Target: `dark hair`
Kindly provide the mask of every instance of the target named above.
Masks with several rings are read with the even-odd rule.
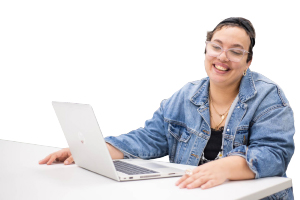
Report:
[[[247,34],[250,38],[251,43],[250,44],[248,51],[249,51],[247,59],[247,63],[248,62],[253,59],[252,58],[253,54],[253,50],[252,50],[255,44],[255,36],[256,38],[255,30],[251,22],[248,20],[244,18],[240,17],[231,17],[222,21],[215,27],[213,31],[208,31],[207,34],[207,41],[211,41],[212,38],[215,32],[219,30],[225,26],[234,27],[239,27],[245,30]],[[205,52],[206,54],[206,50],[205,48]]]

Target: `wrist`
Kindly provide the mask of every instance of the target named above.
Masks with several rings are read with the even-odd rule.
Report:
[[[255,177],[255,173],[249,168],[245,159],[246,158],[244,158],[240,156],[228,156],[230,157],[223,158],[225,163],[223,164],[226,166],[225,169],[225,174],[228,180],[239,180],[254,179]]]
[[[108,143],[106,143],[107,147],[112,159],[123,159],[124,157],[124,156],[123,152],[122,152],[110,144]]]

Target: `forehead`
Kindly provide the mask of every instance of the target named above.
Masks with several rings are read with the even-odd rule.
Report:
[[[216,41],[220,43],[224,46],[230,47],[239,46],[243,47],[243,49],[248,50],[249,47],[251,42],[250,41],[250,37],[249,37],[244,29],[237,27],[224,26],[219,30],[216,31],[213,36],[211,40],[212,41]]]

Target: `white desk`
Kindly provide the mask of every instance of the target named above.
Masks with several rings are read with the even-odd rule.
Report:
[[[250,200],[262,198],[292,186],[292,180],[288,178],[274,177],[255,180],[237,181],[230,181],[211,189],[203,190],[199,188],[190,190],[186,189],[180,189],[174,184],[180,177],[147,180],[123,182],[118,182],[81,168],[74,164],[69,166],[65,166],[61,163],[54,164],[50,166],[44,165],[39,165],[37,162],[52,152],[59,150],[58,148],[49,147],[29,144],[0,140],[0,199],[3,200],[10,199],[8,200],[30,199],[30,200],[65,199],[79,200],[86,199],[90,200],[95,199],[99,200],[104,199],[156,200],[160,199],[167,200],[201,199],[202,200],[207,199],[211,200],[218,199],[228,200],[237,199]],[[191,166],[166,163],[168,165],[173,165],[183,169],[189,168]]]

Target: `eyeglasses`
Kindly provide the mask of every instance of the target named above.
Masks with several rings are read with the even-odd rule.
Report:
[[[250,53],[247,51],[242,49],[236,48],[232,48],[225,50],[222,47],[215,43],[208,41],[206,41],[206,53],[210,56],[217,57],[222,54],[223,51],[225,51],[226,56],[228,59],[229,60],[233,62],[240,62],[245,54],[246,53]]]

